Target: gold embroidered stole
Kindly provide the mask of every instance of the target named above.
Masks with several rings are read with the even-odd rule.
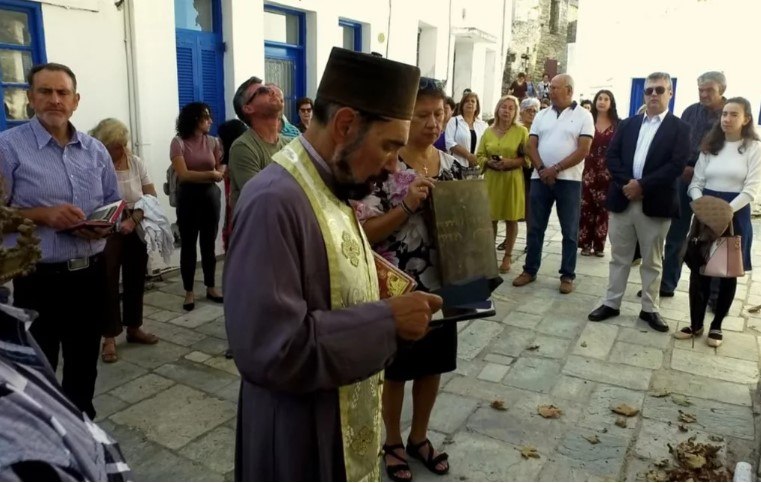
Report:
[[[331,309],[338,309],[380,299],[376,271],[372,251],[351,207],[339,200],[325,184],[299,139],[295,139],[282,150],[273,156],[273,160],[289,172],[304,191],[318,221],[325,244],[329,270]],[[382,371],[365,380],[339,388],[339,400],[344,459],[347,481],[380,481],[378,457],[380,451]]]

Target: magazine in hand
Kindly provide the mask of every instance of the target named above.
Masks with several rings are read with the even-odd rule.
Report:
[[[122,213],[126,206],[126,203],[122,200],[120,200],[103,206],[93,211],[87,219],[68,228],[64,231],[72,231],[87,228],[94,229],[114,226],[116,222],[120,219]]]

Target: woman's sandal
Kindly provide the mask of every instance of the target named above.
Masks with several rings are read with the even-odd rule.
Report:
[[[101,360],[105,363],[112,363],[117,362],[118,358],[115,345],[115,340],[112,338],[105,338],[105,342],[102,343]]]
[[[406,451],[409,456],[421,461],[426,468],[433,473],[439,475],[443,475],[448,473],[450,469],[448,461],[448,453],[439,453],[436,457],[432,457],[435,451],[429,439],[423,440],[423,442],[415,444],[408,440]],[[428,456],[426,459],[420,451],[422,447],[428,445]],[[445,470],[439,470],[436,466],[445,461],[447,464]]]
[[[412,474],[409,466],[405,458],[401,456],[395,451],[401,449],[403,452],[405,448],[403,444],[387,445],[384,444],[382,448],[385,455],[389,455],[393,458],[402,462],[402,463],[391,465],[386,464],[385,466],[388,477],[393,481],[398,482],[408,482],[412,481]],[[407,478],[397,477],[398,473],[405,471],[409,473],[409,477]]]

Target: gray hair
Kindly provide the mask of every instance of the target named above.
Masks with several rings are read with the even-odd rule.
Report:
[[[233,106],[237,117],[246,124],[248,124],[248,120],[246,119],[242,109],[243,106],[246,101],[245,97],[248,89],[251,85],[263,83],[262,79],[255,76],[252,76],[241,84],[236,91],[233,98]]]
[[[533,108],[532,107],[538,111],[540,110],[540,102],[537,98],[529,97],[524,99],[523,99],[520,104],[520,110],[522,111],[529,108]]]
[[[663,80],[668,84],[669,90],[673,92],[673,85],[672,80],[669,74],[665,72],[654,72],[647,76],[646,80],[650,81]]]
[[[709,71],[704,73],[698,77],[697,82],[700,85],[709,82],[716,82],[719,86],[719,93],[722,94],[725,92],[727,86],[726,79],[725,75],[721,72],[717,71]]]

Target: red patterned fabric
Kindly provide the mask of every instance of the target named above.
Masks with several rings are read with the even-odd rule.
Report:
[[[595,130],[595,136],[590,150],[590,154],[586,157],[582,180],[582,196],[578,244],[579,248],[603,252],[608,231],[608,214],[605,204],[611,176],[607,168],[605,157],[607,149],[615,130],[615,126],[611,126],[602,132]]]

